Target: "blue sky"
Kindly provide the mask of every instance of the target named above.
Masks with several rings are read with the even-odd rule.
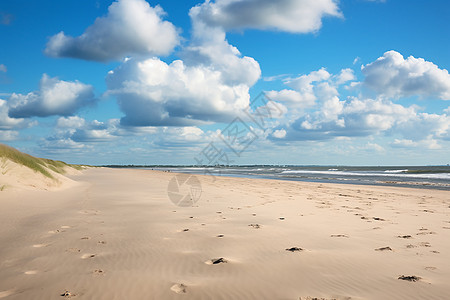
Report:
[[[72,163],[107,164],[195,164],[199,163],[269,164],[424,165],[450,163],[450,38],[449,1],[285,0],[146,1],[142,0],[92,1],[85,0],[41,1],[0,1],[0,141],[37,156],[59,159]],[[260,111],[270,112],[262,124],[254,121]]]

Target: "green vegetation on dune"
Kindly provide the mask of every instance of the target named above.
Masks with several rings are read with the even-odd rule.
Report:
[[[49,169],[57,173],[64,174],[66,170],[63,168],[71,166],[61,161],[56,161],[48,159],[37,158],[27,154],[21,152],[13,148],[3,144],[0,144],[0,158],[8,159],[16,163],[27,167],[46,176],[46,177],[55,179],[47,169]]]

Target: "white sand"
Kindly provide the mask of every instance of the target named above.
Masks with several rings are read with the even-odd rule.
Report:
[[[76,182],[61,174],[55,172],[50,169],[44,168],[54,177],[52,178],[47,177],[42,174],[22,165],[20,165],[6,158],[0,158],[0,191],[9,190],[25,189],[32,190],[54,190],[67,188],[76,185]],[[70,167],[65,167],[66,175],[74,175],[82,173]]]
[[[71,178],[79,182],[74,186],[54,191],[6,190],[0,193],[0,275],[0,299],[63,299],[62,293],[74,299],[305,299],[316,297],[327,299],[450,299],[450,191],[309,183],[251,179],[198,177],[202,185],[202,196],[194,207],[176,207],[168,198],[167,190],[168,182],[176,174],[153,171],[136,170],[91,169]],[[400,275],[421,277],[416,283],[399,279]],[[220,258],[228,262],[213,264],[211,260]],[[296,246],[302,251],[285,251]],[[392,249],[375,251],[383,246]]]

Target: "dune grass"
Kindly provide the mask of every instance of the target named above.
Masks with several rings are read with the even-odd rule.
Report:
[[[42,174],[48,178],[55,179],[48,170],[49,169],[57,173],[64,174],[65,172],[64,168],[70,165],[60,161],[56,161],[48,159],[37,158],[27,154],[21,152],[13,148],[3,144],[0,144],[0,157],[8,159],[16,163],[27,167],[33,170]]]

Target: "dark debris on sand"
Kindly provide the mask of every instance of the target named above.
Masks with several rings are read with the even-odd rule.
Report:
[[[410,235],[399,235],[398,238],[410,239],[413,237]]]
[[[392,251],[394,250],[390,247],[388,246],[386,247],[381,247],[374,250],[376,251]]]
[[[420,280],[422,278],[414,275],[408,276],[402,275],[398,277],[399,280],[403,280],[412,282],[416,282]]]
[[[257,224],[249,224],[248,226],[252,227],[256,229],[258,229],[262,226],[261,225]]]
[[[228,261],[226,259],[222,258],[218,258],[214,259],[211,259],[212,264],[214,264],[227,263]]]
[[[67,298],[75,297],[76,295],[66,290],[65,292],[60,295],[61,296]]]
[[[298,247],[290,247],[292,248],[287,248],[284,250],[292,252],[303,251],[303,249]]]

